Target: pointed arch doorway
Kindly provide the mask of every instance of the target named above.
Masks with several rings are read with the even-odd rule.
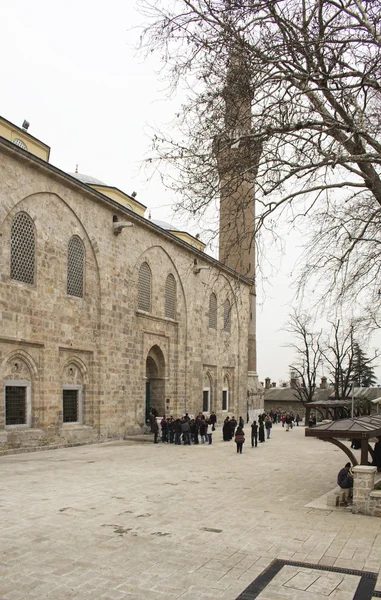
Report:
[[[165,415],[165,360],[163,352],[158,345],[154,345],[148,353],[146,360],[146,385],[145,410],[146,422],[149,422],[149,416],[151,408],[155,408],[159,416]]]

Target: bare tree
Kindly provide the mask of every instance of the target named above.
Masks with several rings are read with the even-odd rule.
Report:
[[[356,353],[354,337],[355,333],[355,326],[352,321],[347,329],[343,327],[339,319],[335,322],[331,323],[332,329],[324,353],[324,358],[328,366],[331,378],[331,383],[334,388],[334,397],[337,399],[344,399],[349,397],[353,381],[354,364]]]
[[[312,321],[311,317],[305,314],[298,314],[295,310],[290,316],[285,331],[291,334],[294,341],[286,345],[295,352],[295,360],[290,366],[291,371],[296,375],[294,383],[294,394],[297,399],[301,401],[304,405],[313,401],[315,392],[317,385],[316,381],[318,370],[321,365],[323,350],[321,343],[322,331],[314,332],[312,329]]]
[[[220,191],[216,168],[215,141],[236,148],[249,138],[253,149],[253,171],[256,175],[257,231],[263,226],[273,228],[273,220],[281,215],[291,220],[312,219],[314,231],[301,281],[303,286],[308,279],[322,273],[326,283],[324,294],[337,294],[344,299],[349,292],[371,303],[379,292],[381,183],[381,102],[381,5],[377,0],[174,0],[139,0],[143,12],[150,21],[142,37],[143,48],[160,53],[174,88],[181,81],[188,86],[188,97],[178,114],[171,135],[158,133],[154,139],[155,157],[177,169],[162,172],[167,184],[182,195],[178,208],[192,214],[201,213],[218,200]],[[248,132],[247,116],[231,130],[224,120],[227,69],[234,53],[240,55],[251,90],[253,123]]]

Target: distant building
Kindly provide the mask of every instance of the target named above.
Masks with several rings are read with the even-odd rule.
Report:
[[[266,412],[273,410],[280,410],[285,413],[292,412],[296,415],[297,413],[303,418],[306,413],[306,407],[300,400],[295,390],[295,381],[291,375],[290,384],[284,383],[281,387],[277,387],[275,382],[271,382],[271,378],[266,378],[264,388],[264,407]],[[320,386],[316,388],[313,401],[310,405],[310,409],[319,417],[326,418],[330,418],[324,406],[318,406],[325,403],[332,416],[334,414],[335,404],[339,407],[343,407],[350,415],[351,409],[351,404],[352,394],[344,400],[338,402],[334,400],[334,389],[328,385],[326,376],[321,378]],[[374,412],[378,411],[376,405],[372,403],[372,400],[381,397],[381,387],[374,387],[372,388],[354,388],[355,412],[360,411],[363,415],[368,411]]]
[[[305,417],[305,409],[303,403],[301,402],[296,394],[292,377],[289,384],[285,384],[281,387],[277,387],[275,382],[271,383],[271,378],[266,378],[265,382],[264,397],[264,403],[265,411],[268,412],[271,410],[280,410],[283,412],[293,412],[296,416],[297,412],[301,417]],[[327,386],[327,379],[323,377],[320,384],[320,387],[316,388],[315,394],[316,400],[321,401],[328,400],[333,390]]]

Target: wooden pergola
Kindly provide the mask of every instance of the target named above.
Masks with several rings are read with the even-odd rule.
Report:
[[[355,418],[342,419],[325,424],[305,429],[305,435],[309,437],[315,437],[324,441],[330,442],[344,451],[355,467],[359,463],[349,448],[339,440],[361,440],[361,452],[360,465],[368,465],[368,452],[374,459],[374,452],[369,443],[370,438],[378,438],[381,442],[381,414],[374,415],[366,416]]]
[[[309,416],[312,408],[319,413],[323,419],[331,419],[333,420],[342,419],[350,416],[351,401],[347,400],[326,399],[328,400],[313,401],[306,404],[306,421]]]

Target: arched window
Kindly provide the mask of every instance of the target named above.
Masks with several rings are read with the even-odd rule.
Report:
[[[222,411],[228,411],[229,403],[229,379],[226,375],[223,380],[222,399]]]
[[[85,252],[83,242],[78,236],[73,236],[70,240],[68,246],[67,271],[67,294],[72,296],[83,297],[84,287],[84,278]]]
[[[165,291],[165,317],[173,319],[177,318],[176,317],[176,282],[174,276],[171,274],[169,274],[166,280]]]
[[[229,332],[230,332],[231,326],[231,307],[230,303],[228,299],[226,299],[224,305],[224,331]]]
[[[209,301],[209,328],[216,329],[217,329],[217,298],[216,296],[213,292],[210,296]]]
[[[13,141],[14,144],[19,147],[23,149],[24,150],[28,150],[27,146],[26,145],[21,139],[17,138],[16,137]]]
[[[143,311],[150,312],[151,310],[151,271],[149,266],[145,261],[141,266],[139,271],[138,290],[138,308]]]
[[[35,277],[35,231],[32,219],[25,212],[20,212],[14,217],[11,228],[11,248],[10,275],[11,279],[34,285]]]
[[[210,413],[211,409],[212,395],[212,385],[210,377],[208,373],[205,373],[204,377],[203,388],[202,412],[206,413]]]

